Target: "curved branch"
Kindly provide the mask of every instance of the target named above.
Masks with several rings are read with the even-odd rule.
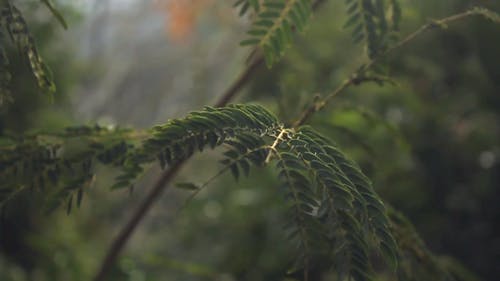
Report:
[[[343,82],[332,92],[319,101],[312,103],[312,105],[302,112],[299,118],[294,122],[293,127],[298,127],[306,123],[312,115],[321,110],[329,104],[333,98],[343,92],[352,85],[357,85],[363,82],[371,81],[370,77],[365,78],[363,74],[377,63],[379,60],[412,41],[419,36],[428,31],[437,28],[445,28],[448,24],[473,16],[482,16],[488,18],[492,17],[488,13],[488,11],[480,8],[474,8],[464,12],[443,18],[439,20],[434,20],[420,27],[420,28],[406,36],[406,37],[387,49],[379,55],[370,61],[365,66],[360,67],[349,76],[350,78]]]

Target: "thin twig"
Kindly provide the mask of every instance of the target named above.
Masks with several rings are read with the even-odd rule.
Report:
[[[124,246],[139,223],[150,209],[153,204],[159,197],[165,189],[164,187],[174,178],[185,162],[185,159],[173,165],[164,173],[160,177],[144,200],[141,203],[137,210],[136,209],[129,221],[125,225],[113,242],[108,251],[105,258],[101,264],[101,267],[93,280],[98,281],[102,281],[108,273]]]
[[[302,113],[300,118],[295,122],[294,121],[293,127],[296,128],[302,125],[315,113],[325,107],[332,98],[336,96],[342,92],[351,85],[353,84],[353,78],[346,80],[337,88],[330,94],[323,99],[319,101],[314,103]]]
[[[263,64],[264,60],[263,56],[259,54],[254,59],[247,67],[244,71],[239,77],[226,91],[217,101],[214,106],[217,107],[222,107],[228,104],[240,91],[243,87],[250,79],[256,70]]]
[[[382,58],[387,56],[387,55],[404,46],[425,32],[438,27],[444,27],[453,22],[458,21],[471,16],[484,16],[484,12],[478,9],[473,9],[465,12],[453,15],[442,19],[429,22],[407,36],[394,45],[390,47],[362,67],[360,67],[349,76],[350,78],[346,80],[333,91],[322,99],[316,102],[313,102],[311,106],[304,110],[297,121],[292,124],[294,128],[298,127],[306,123],[312,115],[321,110],[329,104],[333,98],[343,92],[352,85],[357,85],[366,80],[363,78],[363,74],[377,63]]]
[[[286,133],[287,129],[283,128],[282,127],[281,131],[270,148],[270,150],[264,162],[266,164],[270,162],[273,152],[277,150],[275,149],[281,140],[283,140],[282,138],[285,133]]]

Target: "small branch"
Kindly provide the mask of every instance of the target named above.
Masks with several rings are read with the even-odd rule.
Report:
[[[135,211],[130,219],[123,228],[113,242],[108,251],[105,258],[102,263],[98,272],[93,280],[98,281],[105,280],[106,275],[113,265],[124,246],[139,223],[150,209],[153,204],[159,197],[165,189],[164,187],[172,180],[183,165],[185,160],[173,165],[160,177],[144,200],[141,203],[137,210]]]
[[[376,64],[381,58],[385,57],[396,50],[404,46],[422,34],[437,27],[445,27],[449,24],[472,16],[486,16],[484,10],[479,8],[475,8],[465,12],[453,15],[442,19],[429,22],[407,36],[394,45],[387,49],[364,66],[359,68],[351,74],[349,79],[344,81],[343,83],[332,92],[319,101],[311,103],[313,104],[301,113],[300,117],[293,125],[294,128],[298,127],[306,123],[312,115],[321,110],[329,104],[332,99],[347,89],[350,85],[357,85],[363,82],[369,81],[373,81],[373,79],[364,79],[364,73]]]
[[[408,35],[406,37],[387,49],[373,60],[369,62],[365,69],[369,68],[379,61],[382,58],[386,56],[396,50],[404,46],[422,34],[430,30],[437,28],[447,28],[448,24],[461,20],[468,17],[475,16],[484,16],[484,12],[477,8],[473,8],[464,12],[450,16],[437,20],[432,20],[428,23],[422,26],[415,31]]]
[[[266,158],[264,163],[266,164],[270,162],[273,152],[276,151],[276,148],[279,143],[280,140],[284,140],[282,138],[285,133],[286,133],[287,129],[283,128],[282,128],[279,134],[276,138],[274,142],[270,148],[270,150]]]
[[[228,104],[240,91],[247,83],[250,79],[256,70],[263,64],[264,60],[263,56],[259,53],[243,72],[239,77],[222,95],[214,105],[216,107],[222,107]]]
[[[294,121],[293,127],[296,128],[304,124],[313,114],[322,109],[327,105],[330,100],[342,92],[351,85],[352,85],[354,81],[351,77],[351,79],[346,80],[336,89],[322,100],[315,102],[301,114],[301,116],[295,123]]]

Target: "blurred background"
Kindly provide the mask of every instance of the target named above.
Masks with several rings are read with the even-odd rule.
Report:
[[[363,167],[384,199],[407,215],[433,251],[460,261],[480,280],[498,280],[500,267],[500,27],[482,19],[474,18],[426,34],[389,56],[389,71],[398,84],[381,87],[375,84],[352,87],[309,123],[336,142]],[[27,19],[43,57],[51,68],[58,88],[54,103],[39,93],[31,73],[14,48],[9,50],[15,75],[11,87],[16,102],[0,109],[0,134],[18,134],[37,129],[55,129],[78,124],[118,125],[122,127],[148,128],[213,103],[245,67],[249,50],[238,46],[250,21],[240,17],[230,1],[202,0],[90,0],[68,1],[55,1],[71,27],[64,31],[45,8],[32,1],[19,1],[19,7]],[[253,169],[248,178],[236,182],[228,176],[222,176],[204,190],[180,212],[189,191],[172,188],[165,193],[132,238],[108,280],[282,280],[292,253],[282,231],[283,202],[274,173],[267,169]],[[137,185],[134,192],[108,190],[113,179],[103,170],[79,209],[68,215],[62,209],[47,215],[41,212],[41,200],[32,194],[20,196],[8,206],[0,221],[0,280],[90,280],[112,240],[160,172],[156,166]],[[364,48],[352,44],[349,31],[342,29],[345,17],[343,1],[328,1],[315,15],[303,36],[298,37],[281,62],[271,69],[259,68],[236,102],[260,102],[287,121],[292,121],[316,94],[325,94],[336,87],[364,58]],[[407,34],[429,20],[460,12],[475,5],[482,5],[499,12],[500,4],[497,0],[446,0],[404,0],[402,34]],[[220,155],[215,151],[199,155],[184,168],[176,180],[203,183],[221,168],[212,163]]]

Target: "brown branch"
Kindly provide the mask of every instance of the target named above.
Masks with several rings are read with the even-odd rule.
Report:
[[[314,114],[318,111],[324,108],[332,98],[336,96],[342,92],[351,85],[353,84],[353,79],[348,79],[343,82],[339,87],[330,94],[324,98],[324,99],[317,102],[315,102],[308,108],[304,111],[302,112],[301,116],[297,121],[293,123],[293,127],[296,128],[302,125]]]
[[[103,280],[114,263],[124,246],[139,223],[162,193],[165,190],[162,188],[168,184],[182,167],[185,161],[179,161],[163,173],[149,193],[120,232],[118,236],[114,240],[107,253],[105,258],[101,264],[100,268],[94,279],[96,281]]]
[[[215,107],[222,107],[228,104],[239,92],[242,88],[249,80],[252,76],[255,71],[263,64],[264,60],[263,55],[258,55],[248,66],[235,82],[231,85],[215,104]]]
[[[319,101],[313,102],[311,106],[304,110],[297,121],[293,123],[293,127],[298,127],[306,123],[312,115],[321,110],[329,104],[333,98],[343,92],[352,85],[356,85],[368,81],[373,81],[373,79],[366,79],[364,74],[382,58],[407,44],[425,32],[437,28],[442,28],[453,22],[458,21],[471,16],[485,16],[485,11],[476,8],[438,20],[434,20],[422,26],[391,47],[387,49],[372,60],[362,67],[360,67],[349,76],[350,78],[346,80],[332,92]]]

